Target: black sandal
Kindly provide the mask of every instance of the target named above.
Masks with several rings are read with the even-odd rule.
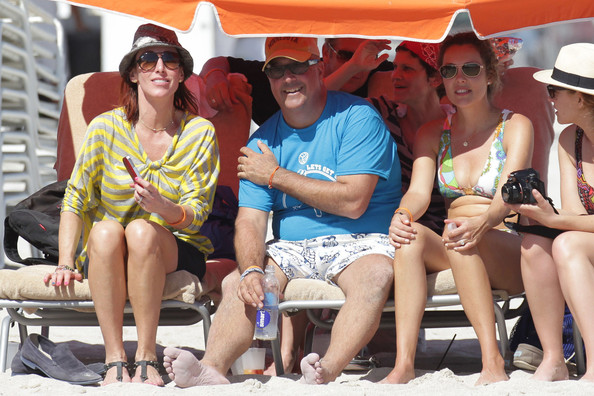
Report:
[[[129,369],[128,368],[128,364],[127,362],[119,361],[115,361],[117,362],[112,362],[104,365],[104,373],[106,374],[109,369],[113,367],[117,367],[116,375],[116,379],[117,381],[122,382],[123,376],[123,368]]]
[[[142,380],[142,382],[144,382],[148,379],[147,370],[147,366],[149,365],[153,367],[159,372],[159,363],[156,361],[141,360],[134,363],[134,367],[136,370],[139,366],[141,369],[141,373],[140,377]]]

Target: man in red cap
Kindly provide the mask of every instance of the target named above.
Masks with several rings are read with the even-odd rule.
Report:
[[[392,215],[401,198],[400,169],[396,146],[380,116],[365,100],[343,92],[327,90],[323,82],[324,70],[315,39],[298,37],[276,37],[266,40],[264,71],[269,79],[272,92],[281,109],[260,127],[251,138],[238,161],[238,175],[240,179],[239,210],[236,222],[235,245],[239,269],[224,280],[223,298],[214,320],[204,358],[200,362],[188,352],[173,348],[165,348],[164,367],[179,387],[228,383],[225,375],[231,365],[251,344],[254,332],[256,310],[263,307],[264,295],[261,284],[264,265],[273,265],[282,291],[290,280],[297,278],[321,279],[343,289],[346,299],[335,320],[329,347],[323,358],[314,353],[305,356],[301,363],[302,383],[323,384],[334,380],[375,333],[392,283],[392,262],[394,251],[386,235]],[[265,243],[269,212],[274,214],[272,225],[274,240]]]

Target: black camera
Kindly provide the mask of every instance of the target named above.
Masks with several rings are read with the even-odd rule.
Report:
[[[510,173],[507,181],[501,188],[502,197],[504,202],[514,204],[535,204],[536,202],[531,191],[536,188],[543,197],[546,197],[545,190],[545,185],[543,181],[539,179],[539,174],[534,168],[528,168]]]

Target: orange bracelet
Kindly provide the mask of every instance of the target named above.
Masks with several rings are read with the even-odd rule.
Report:
[[[172,223],[168,223],[172,226],[177,226],[183,223],[186,219],[186,212],[183,206],[181,205],[179,205],[182,209],[183,214],[181,220],[179,220],[178,222]]]
[[[413,217],[411,211],[404,207],[400,207],[393,213],[398,213],[400,211],[404,211],[405,214],[408,214],[409,218],[410,223],[411,222],[413,221]]]
[[[272,180],[275,174],[280,167],[280,165],[278,165],[274,170],[270,176],[268,184],[268,188],[271,189],[273,188],[272,184]]]
[[[204,75],[203,80],[206,81],[209,75],[214,72],[217,71],[219,71],[226,75],[226,73],[223,69],[219,68],[213,68]]]

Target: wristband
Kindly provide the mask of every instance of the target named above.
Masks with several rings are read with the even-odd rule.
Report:
[[[173,223],[168,223],[172,226],[177,226],[183,223],[186,219],[186,212],[183,206],[181,205],[179,205],[182,209],[183,214],[181,219],[177,222]]]
[[[223,69],[219,68],[213,68],[204,75],[203,80],[206,81],[209,75],[214,72],[217,71],[218,71],[226,75],[226,73]]]
[[[273,188],[272,184],[272,180],[275,174],[280,167],[280,165],[278,165],[274,170],[270,176],[269,178],[268,185],[268,189],[272,189]]]
[[[399,213],[406,213],[409,217],[409,221],[411,222],[413,221],[413,217],[411,211],[404,207],[400,207],[393,213],[398,213],[400,212],[398,211],[403,211]]]
[[[265,274],[261,267],[255,265],[249,267],[244,271],[240,277],[240,282],[249,274],[253,272],[257,272],[263,275]]]

